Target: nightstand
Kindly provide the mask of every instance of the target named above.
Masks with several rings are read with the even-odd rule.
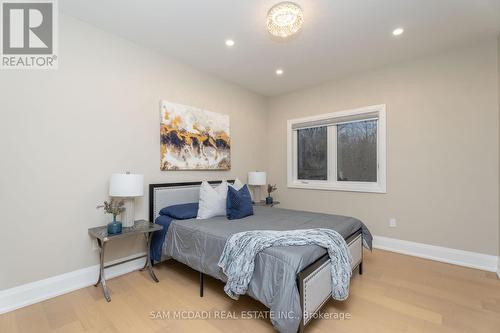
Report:
[[[278,205],[281,203],[278,201],[273,201],[273,203],[271,204],[266,204],[265,200],[261,200],[260,202],[253,202],[253,205],[256,206],[261,206],[272,207],[276,205]]]
[[[145,270],[147,269],[151,277],[155,282],[159,282],[153,271],[152,264],[150,258],[150,252],[151,240],[153,232],[164,229],[161,225],[154,224],[144,220],[136,221],[133,227],[125,227],[122,229],[122,233],[118,234],[108,235],[106,226],[97,227],[88,229],[89,235],[93,238],[95,238],[99,247],[100,257],[100,267],[98,280],[95,285],[96,287],[101,284],[105,298],[109,303],[111,299],[106,283],[106,280],[104,274],[105,269],[141,258],[146,258],[146,262],[144,266],[141,270]],[[139,234],[144,234],[147,246],[147,254],[128,259],[108,265],[104,264],[105,249],[107,243],[114,240],[138,235]]]

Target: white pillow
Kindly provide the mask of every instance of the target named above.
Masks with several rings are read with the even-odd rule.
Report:
[[[242,188],[245,184],[241,182],[238,178],[236,178],[233,184],[229,184],[229,186],[231,186],[238,191]]]
[[[225,180],[221,184],[214,188],[206,181],[203,181],[200,187],[199,206],[197,217],[197,219],[207,219],[216,216],[226,216],[226,201],[228,189],[228,184]]]

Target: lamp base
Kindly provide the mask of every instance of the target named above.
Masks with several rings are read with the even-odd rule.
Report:
[[[126,198],[124,199],[125,203],[125,208],[124,217],[122,222],[124,227],[133,227],[135,222],[135,199],[133,198]]]
[[[255,185],[253,186],[252,197],[253,203],[257,203],[261,201],[261,186]]]

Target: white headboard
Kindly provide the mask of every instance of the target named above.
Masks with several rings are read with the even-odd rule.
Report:
[[[186,203],[199,202],[199,189],[202,182],[186,182],[184,183],[175,183],[153,184],[149,184],[149,219],[152,223],[159,216],[159,212],[162,208],[173,205]],[[213,187],[221,183],[221,181],[208,181]],[[233,183],[233,180],[229,180],[228,183]]]

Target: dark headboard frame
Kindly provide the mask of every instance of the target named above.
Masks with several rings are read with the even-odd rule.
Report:
[[[197,186],[201,185],[202,181],[196,182],[186,182],[170,183],[166,183],[150,184],[149,187],[149,221],[154,223],[154,202],[155,198],[154,197],[155,189],[158,188],[184,187],[187,186]],[[216,181],[208,181],[208,183],[212,185],[216,185],[222,183],[222,180],[218,180]],[[227,180],[228,183],[234,183],[234,180]]]

